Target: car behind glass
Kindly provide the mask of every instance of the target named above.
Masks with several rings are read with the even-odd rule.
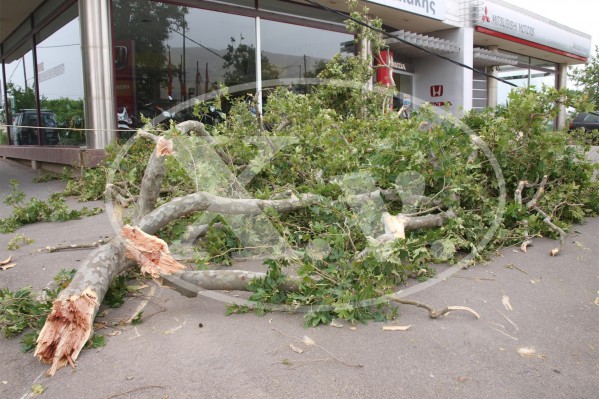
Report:
[[[11,136],[12,140],[15,145],[38,145],[37,112],[33,109],[26,109],[16,113],[11,131]],[[59,141],[58,129],[51,129],[57,127],[56,116],[53,112],[46,110],[40,110],[41,122],[39,126],[45,128],[39,130],[42,134],[42,145],[56,145]]]
[[[593,130],[599,129],[599,112],[585,112],[577,114],[575,118],[570,121],[569,130],[574,130],[582,128],[586,131],[589,132]]]

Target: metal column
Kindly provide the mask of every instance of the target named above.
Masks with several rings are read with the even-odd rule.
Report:
[[[558,64],[558,72],[556,78],[556,89],[565,89],[567,85],[567,72],[568,64]],[[556,120],[556,124],[555,129],[560,130],[566,128],[566,107],[562,103],[559,107],[558,115]]]
[[[85,125],[87,129],[94,129],[86,132],[87,147],[91,149],[102,149],[116,138],[116,113],[114,91],[113,62],[111,28],[111,13],[110,0],[78,0],[81,37],[82,63],[84,82],[84,105]]]

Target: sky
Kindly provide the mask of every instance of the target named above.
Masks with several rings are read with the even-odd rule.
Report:
[[[592,36],[592,46],[591,55],[595,54],[595,46],[599,44],[599,26],[596,0],[502,0],[508,3],[516,5],[552,20]]]

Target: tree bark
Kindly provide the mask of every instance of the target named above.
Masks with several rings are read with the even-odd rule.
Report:
[[[141,183],[140,194],[138,198],[137,206],[133,220],[137,222],[145,215],[150,212],[155,208],[158,196],[161,189],[164,178],[166,174],[165,161],[165,157],[173,154],[173,141],[149,134],[143,134],[138,137],[148,137],[156,142],[155,148],[150,157]]]

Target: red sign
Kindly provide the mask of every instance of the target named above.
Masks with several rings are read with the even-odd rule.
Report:
[[[439,97],[443,96],[443,92],[444,90],[443,85],[433,85],[431,86],[430,87],[430,96],[433,97]]]
[[[486,6],[484,9],[484,15],[482,17],[482,21],[485,22],[491,22],[489,17],[488,14],[488,9]]]

